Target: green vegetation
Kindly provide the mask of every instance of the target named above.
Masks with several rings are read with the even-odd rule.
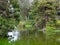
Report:
[[[59,2],[60,2],[59,0],[55,1],[56,0],[40,0],[42,1],[38,0],[34,0],[31,4],[33,5],[29,6],[29,2],[26,0],[26,3],[25,1],[17,0],[19,1],[15,0],[10,0],[10,3],[6,2],[5,4],[5,1],[2,1],[2,3],[0,3],[0,45],[10,45],[14,44],[15,45],[60,45],[60,34],[59,36],[60,32],[60,6]],[[8,31],[11,31],[15,29],[15,25],[19,31],[21,31],[22,34],[23,32],[22,39],[20,40],[15,41],[17,42],[11,42],[13,43],[11,44],[8,43],[7,34]],[[27,33],[29,34],[26,34]]]

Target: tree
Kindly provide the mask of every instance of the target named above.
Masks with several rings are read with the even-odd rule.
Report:
[[[8,1],[7,0],[2,0],[2,2],[0,3],[1,6],[0,7],[2,7],[0,8],[1,10],[0,10],[0,30],[1,30],[1,32],[0,35],[2,35],[4,37],[4,36],[7,36],[7,32],[10,30],[10,31],[14,30],[15,26],[17,26],[18,23],[19,23],[20,19],[19,7],[16,1],[13,0],[11,0],[11,2],[10,3],[8,3],[9,0]],[[10,10],[10,12],[9,12],[9,9],[13,8],[14,10]],[[10,5],[14,5],[10,8]],[[1,4],[1,3],[3,3],[4,5]],[[4,1],[7,1],[7,2]],[[2,14],[1,11],[2,11]],[[15,11],[13,12],[13,11]],[[5,3],[6,3],[6,4]],[[6,8],[5,8],[6,7]],[[2,9],[1,8],[2,8]],[[3,35],[4,34],[4,35]]]
[[[43,2],[39,2],[37,1],[35,2],[31,8],[29,13],[30,15],[29,14],[31,20],[34,20],[35,22],[34,26],[36,27],[36,30],[44,29],[45,30],[45,28],[47,28],[47,25],[49,22],[50,26],[52,26],[52,24],[53,24],[53,28],[56,22],[56,19],[55,18],[56,18],[56,12],[58,12],[56,11],[57,3],[55,1],[43,1]],[[52,22],[50,23],[50,22]],[[53,23],[51,24],[51,23]]]

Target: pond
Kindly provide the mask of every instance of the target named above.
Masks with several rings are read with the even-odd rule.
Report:
[[[22,35],[24,36],[20,37],[21,39],[14,42],[9,43],[7,38],[0,38],[0,45],[14,45],[12,44],[17,45],[42,45],[46,44],[45,41],[43,34],[42,35],[40,34],[41,35],[37,34],[37,36],[35,36],[34,32],[33,34],[29,34],[29,36],[27,35]],[[40,38],[40,36],[41,36],[41,37]]]
[[[7,38],[0,38],[0,45],[60,45],[60,42],[55,39],[58,39],[59,37],[59,35],[50,36],[49,38],[44,34],[41,32],[36,33],[38,34],[32,33],[31,34],[20,37],[21,39],[14,42],[9,43]]]

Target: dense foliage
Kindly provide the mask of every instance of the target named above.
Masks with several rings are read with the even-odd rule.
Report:
[[[39,1],[39,0],[36,0],[32,3],[32,6],[29,6],[29,9],[27,5],[28,3],[26,2],[25,5],[22,4],[19,4],[17,0],[10,0],[10,3],[7,2],[7,4],[6,4],[6,8],[3,8],[3,6],[5,6],[5,5],[2,5],[2,9],[0,11],[2,12],[0,12],[0,32],[1,32],[0,35],[5,34],[6,35],[6,33],[8,30],[13,30],[16,25],[19,30],[24,30],[25,31],[25,30],[31,30],[32,31],[32,30],[35,30],[35,31],[43,31],[43,32],[46,32],[47,35],[49,33],[50,34],[50,32],[53,32],[53,31],[60,30],[60,16],[59,16],[60,15],[59,13],[59,9],[60,9],[59,4],[56,1],[47,1],[45,0],[42,2]],[[20,5],[23,5],[23,7],[20,7]],[[7,4],[9,4],[7,5]],[[26,6],[25,6],[26,5]],[[0,7],[1,7],[1,6]]]
[[[0,0],[0,45],[60,45],[60,0]],[[15,33],[16,34],[12,34],[11,36],[9,36],[6,34],[10,31],[14,31],[11,33]],[[20,32],[20,34],[17,34],[15,31],[15,30]],[[15,37],[16,40],[18,36],[19,39],[15,41],[13,41]],[[12,41],[11,43],[9,42]],[[8,36],[8,40],[7,38]]]
[[[2,9],[0,11],[2,11],[2,13],[0,13],[0,31],[1,32],[0,35],[2,35],[5,36],[7,34],[8,31],[14,30],[15,26],[17,26],[17,24],[19,23],[20,19],[19,17],[20,17],[20,13],[19,13],[19,7],[17,3],[17,1],[14,1],[14,0],[10,1],[10,3],[6,2],[7,3],[6,5],[2,5],[2,6],[6,6],[7,5],[7,7],[5,9],[7,8],[7,10],[4,10],[4,8]],[[4,2],[1,2],[4,3]],[[8,5],[7,4],[8,4]],[[11,7],[10,7],[11,6]],[[3,34],[4,34],[4,35]]]

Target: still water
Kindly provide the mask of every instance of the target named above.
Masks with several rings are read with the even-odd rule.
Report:
[[[21,37],[18,37],[21,39],[16,38],[18,39],[14,41],[13,40],[10,44],[9,41],[7,38],[0,38],[0,45],[60,45],[60,35],[58,34],[57,34],[47,37],[47,35],[41,32],[33,33],[31,31],[28,35],[28,33],[24,34],[21,34]],[[23,31],[23,33],[24,33],[24,32]]]

